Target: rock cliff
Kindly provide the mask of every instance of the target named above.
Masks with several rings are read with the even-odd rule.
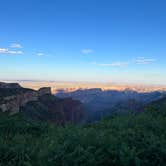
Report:
[[[40,88],[38,91],[38,96],[42,96],[46,94],[51,94],[51,88],[49,87],[42,87],[44,88]]]
[[[23,88],[18,84],[12,83],[14,84],[0,83],[0,111],[3,112],[9,112],[10,114],[21,113],[27,117],[33,119],[38,120],[42,120],[52,122],[63,125],[67,122],[79,122],[83,116],[83,110],[82,103],[79,101],[71,99],[73,98],[60,99],[51,94],[51,88],[47,87],[42,88],[37,91],[31,89]]]
[[[21,88],[21,86],[17,83],[8,83],[0,82],[0,88]]]
[[[51,88],[46,87],[42,88],[37,91],[30,89],[22,88],[19,84],[15,83],[8,83],[10,84],[4,83],[0,83],[0,94],[1,98],[0,103],[0,108],[2,112],[8,111],[9,112],[12,114],[19,112],[20,108],[21,107],[25,106],[28,102],[33,101],[37,101],[40,96],[47,94],[51,94]]]

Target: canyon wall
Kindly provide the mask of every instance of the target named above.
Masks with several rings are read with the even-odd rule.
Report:
[[[40,96],[47,94],[51,94],[51,88],[48,87],[42,88],[37,91],[29,89],[25,89],[20,86],[18,85],[20,84],[12,84],[0,83],[0,89],[3,89],[4,97],[2,98],[1,96],[0,105],[0,109],[2,112],[6,112],[7,111],[11,113],[12,114],[19,112],[20,108],[21,107],[25,106],[28,102],[35,101],[37,101]],[[8,94],[6,93],[10,90],[9,89],[15,90],[13,94],[12,93]],[[4,91],[6,88],[6,92]]]
[[[64,125],[67,123],[78,123],[82,122],[84,115],[84,111],[83,106],[81,102],[77,100],[73,100],[72,98],[58,98],[51,94],[51,88],[49,87],[40,88],[39,90],[35,90],[24,88],[23,88],[18,84],[12,83],[14,84],[0,83],[0,112],[7,112],[11,115],[18,113],[21,113],[24,117],[28,119],[40,121],[51,122],[55,123],[59,125]]]

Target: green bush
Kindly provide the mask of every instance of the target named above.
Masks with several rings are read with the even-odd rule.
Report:
[[[13,116],[9,116],[5,114],[0,114],[0,166],[75,166],[87,166],[91,165],[98,166],[108,165],[113,166],[166,166],[166,132],[165,128],[166,124],[166,118],[165,114],[150,110],[136,115],[119,115],[103,119],[102,121],[82,126],[77,126],[69,124],[64,127],[57,126],[52,124],[45,124],[28,121],[19,115]]]

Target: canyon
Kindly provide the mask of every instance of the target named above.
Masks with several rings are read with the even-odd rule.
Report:
[[[51,88],[49,87],[45,87],[38,89],[40,90],[35,90],[21,87],[19,84],[15,83],[16,84],[10,83],[0,83],[0,111],[3,112],[7,112],[12,115],[15,114],[20,113],[27,118],[35,120],[51,122],[62,125],[68,122],[70,122],[75,123],[80,122],[83,117],[83,111],[82,104],[80,101],[69,98],[62,99],[58,98],[51,94]]]

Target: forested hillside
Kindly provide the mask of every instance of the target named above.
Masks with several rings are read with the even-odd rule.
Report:
[[[105,165],[118,166],[165,166],[166,162],[166,132],[165,128],[166,124],[166,110],[161,108],[162,111],[156,111],[157,102],[146,111],[137,115],[132,114],[128,115],[118,115],[106,118],[99,122],[82,126],[69,124],[64,127],[57,126],[52,124],[40,123],[25,120],[20,113],[11,117],[3,113],[0,116],[0,165],[3,166],[58,166],[77,166],[96,165],[101,166]]]

